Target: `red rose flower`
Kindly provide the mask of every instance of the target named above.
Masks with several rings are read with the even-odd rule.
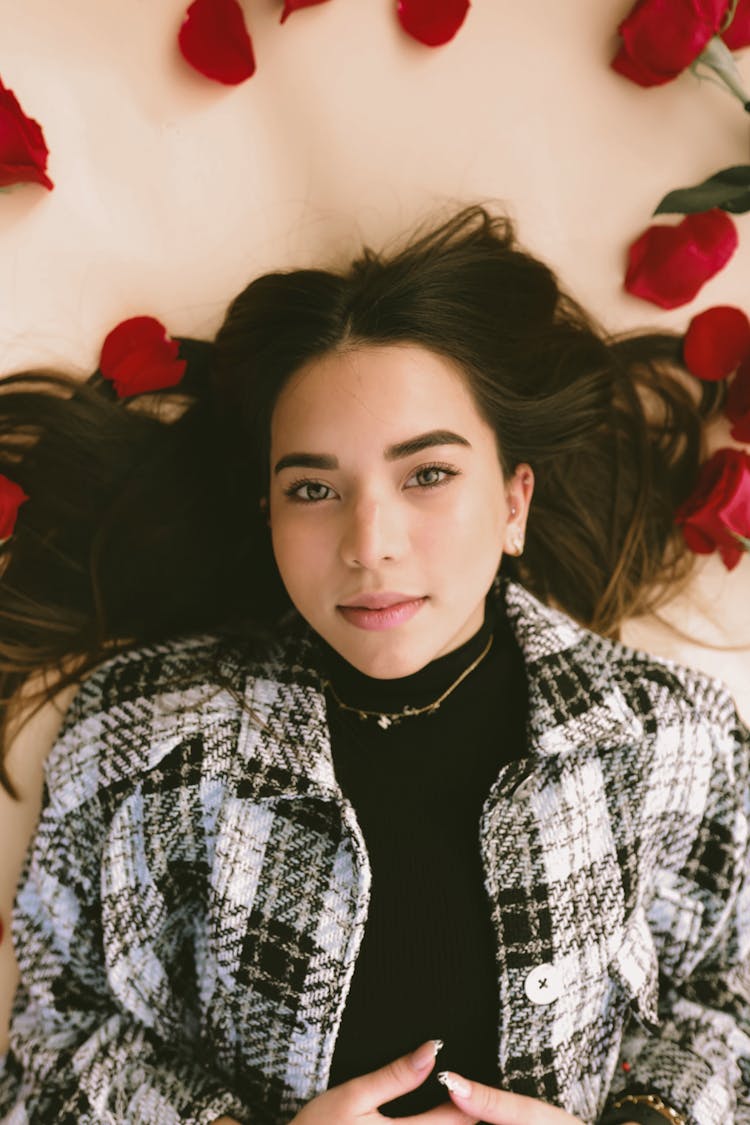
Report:
[[[414,38],[426,45],[433,47],[443,45],[453,38],[463,23],[470,6],[470,0],[397,0],[397,14],[400,22],[405,31]]]
[[[185,371],[186,361],[178,359],[179,344],[167,336],[164,326],[155,318],[141,316],[123,321],[108,334],[103,344],[99,367],[102,376],[113,383],[117,394],[121,398],[163,389],[174,386],[179,383]]]
[[[750,44],[750,0],[739,0],[730,24],[720,35],[730,50],[738,50]]]
[[[325,0],[285,0],[284,6],[280,21],[283,24],[291,13],[302,8],[316,5],[327,1]]]
[[[675,519],[682,532],[688,548],[698,554],[709,554],[718,549],[725,566],[730,570],[736,567],[746,549],[740,539],[750,539],[750,456],[746,451],[725,447],[715,452],[701,467],[694,492],[676,512]]]
[[[629,247],[625,287],[630,293],[668,309],[687,303],[695,297],[703,284],[717,273],[734,253],[738,243],[738,236],[732,219],[719,208],[687,216],[676,226],[652,225]]]
[[[688,370],[703,381],[718,381],[729,376],[750,353],[750,322],[742,310],[729,306],[715,306],[694,317],[690,322],[683,344],[683,361]]]
[[[48,151],[42,130],[38,122],[26,116],[12,91],[6,89],[0,80],[0,187],[29,182],[38,183],[48,189],[53,189],[53,183],[46,173]]]
[[[750,355],[740,366],[730,386],[725,408],[725,414],[734,424],[730,432],[733,439],[750,444]]]
[[[19,509],[21,505],[29,499],[21,487],[4,475],[0,474],[0,542],[8,539],[13,534]]]
[[[619,73],[642,86],[663,84],[675,78],[698,57],[713,37],[719,33],[729,6],[729,0],[638,0],[634,8],[618,27],[618,32],[622,39],[622,44],[611,65]]]
[[[255,71],[256,67],[252,45],[245,23],[242,10],[237,0],[195,0],[187,10],[178,35],[179,47],[186,60],[204,76],[228,85],[235,85],[247,80]]]

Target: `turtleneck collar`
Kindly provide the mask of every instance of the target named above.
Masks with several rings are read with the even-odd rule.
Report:
[[[379,712],[395,712],[406,706],[417,707],[426,706],[446,691],[481,654],[498,628],[497,614],[492,602],[487,600],[484,623],[473,636],[457,648],[434,660],[418,671],[408,676],[391,679],[381,679],[370,677],[356,669],[324,642],[320,642],[320,669],[325,678],[330,681],[337,696],[350,707]]]

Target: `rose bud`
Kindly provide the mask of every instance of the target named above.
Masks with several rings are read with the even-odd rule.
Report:
[[[718,79],[747,107],[748,99],[730,51],[750,42],[747,7],[750,0],[740,0],[730,24],[725,28],[726,19],[731,7],[730,0],[639,0],[617,29],[623,42],[611,64],[616,72],[642,86],[648,87],[669,82],[698,60],[713,71]]]
[[[699,554],[710,554],[718,550],[727,569],[735,569],[747,547],[740,541],[750,539],[750,455],[742,449],[724,448],[715,452],[701,467],[693,494],[678,508],[674,520],[681,529],[688,549]]]
[[[661,0],[639,0],[617,28],[622,43],[611,65],[619,73],[642,86],[663,84],[673,79],[694,61],[720,29],[728,8],[728,0]]]

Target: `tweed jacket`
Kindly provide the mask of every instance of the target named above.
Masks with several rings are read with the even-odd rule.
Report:
[[[208,1124],[224,1112],[249,1125],[285,1125],[306,1102],[325,1090],[338,1030],[367,917],[370,867],[361,828],[334,775],[322,688],[309,658],[311,639],[299,627],[259,658],[239,643],[203,636],[124,652],[98,668],[82,685],[47,762],[44,807],[17,896],[14,932],[21,972],[8,1052],[0,1067],[0,1116],[11,1125]],[[500,1016],[498,1064],[503,1086],[560,1105],[589,1125],[599,1120],[609,1096],[625,1087],[657,1092],[693,1125],[750,1123],[750,882],[748,878],[748,732],[719,681],[594,635],[536,600],[518,584],[504,580],[499,593],[525,660],[529,687],[528,756],[502,767],[484,803],[478,834],[488,906],[496,936],[496,973]]]

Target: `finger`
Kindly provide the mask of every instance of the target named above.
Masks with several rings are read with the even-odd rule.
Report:
[[[441,1072],[438,1078],[448,1089],[453,1103],[463,1111],[476,1115],[488,1125],[581,1125],[580,1120],[569,1114],[564,1110],[533,1098],[496,1089],[476,1082],[472,1082],[452,1072]]]
[[[379,1069],[351,1080],[336,1088],[345,1093],[347,1104],[355,1114],[364,1114],[373,1112],[377,1107],[394,1099],[400,1095],[416,1088],[426,1079],[433,1067],[437,1053],[443,1045],[442,1040],[430,1040],[423,1044],[415,1051],[391,1062]]]

